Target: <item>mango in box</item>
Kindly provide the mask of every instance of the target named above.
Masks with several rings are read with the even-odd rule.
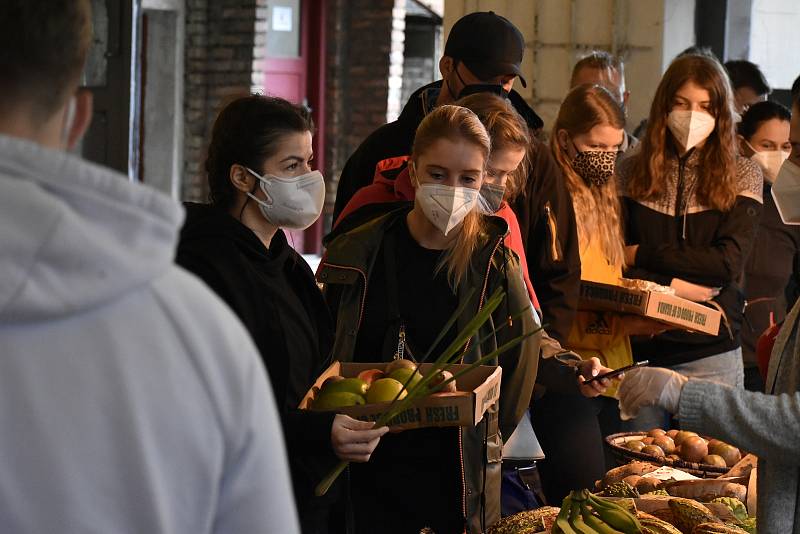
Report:
[[[334,410],[340,408],[350,406],[361,405],[365,404],[365,400],[363,396],[348,392],[321,392],[312,405],[312,409],[320,411]]]
[[[336,381],[324,386],[320,394],[328,393],[347,392],[362,396],[366,395],[369,385],[367,382],[359,378],[344,378],[344,379]]]
[[[402,399],[407,396],[407,391],[403,387],[404,384],[393,378],[384,378],[374,381],[367,392],[366,399],[369,404],[392,402],[395,398]]]
[[[399,368],[389,373],[388,377],[396,380],[405,386],[407,390],[410,390],[418,384],[422,380],[422,375],[416,369],[404,368]]]

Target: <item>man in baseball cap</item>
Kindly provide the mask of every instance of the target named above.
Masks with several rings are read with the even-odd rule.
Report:
[[[486,86],[493,85],[500,86],[507,94],[511,91],[515,78],[519,77],[523,87],[527,87],[526,81],[522,76],[521,67],[525,46],[524,38],[519,30],[507,19],[490,11],[470,13],[457,21],[452,28],[446,42],[444,54],[439,65],[448,92],[437,100],[438,105],[446,104],[448,100],[456,101],[466,87],[475,85]],[[481,92],[473,89],[470,93]]]

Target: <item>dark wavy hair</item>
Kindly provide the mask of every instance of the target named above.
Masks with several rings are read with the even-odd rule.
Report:
[[[648,200],[658,198],[665,193],[668,152],[677,150],[675,142],[667,127],[667,118],[672,108],[675,95],[682,86],[690,81],[709,92],[711,103],[710,113],[715,119],[715,126],[701,150],[699,176],[696,194],[698,201],[705,205],[721,211],[727,211],[733,206],[737,192],[736,182],[737,178],[736,165],[737,147],[733,117],[733,95],[727,74],[719,62],[707,56],[695,55],[686,55],[675,58],[665,73],[658,87],[651,106],[647,131],[641,142],[641,152],[632,156],[632,171],[627,190],[633,199]]]
[[[749,141],[763,123],[770,120],[775,119],[788,122],[791,120],[791,111],[780,103],[769,101],[763,101],[751,105],[746,112],[742,115],[742,119],[738,126],[738,133],[745,139]]]
[[[293,104],[281,98],[258,95],[252,95],[235,99],[225,106],[216,119],[213,127],[205,164],[209,189],[209,201],[216,207],[227,211],[233,204],[236,190],[230,180],[230,170],[232,165],[239,164],[254,170],[260,169],[266,160],[275,153],[279,140],[284,136],[291,133],[314,132],[314,125],[310,112],[307,108]]]

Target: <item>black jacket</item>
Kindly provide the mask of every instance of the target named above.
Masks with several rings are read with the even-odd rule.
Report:
[[[334,414],[296,410],[302,397],[328,363],[332,340],[333,326],[325,303],[309,266],[288,244],[282,231],[276,232],[269,251],[254,233],[227,213],[207,205],[186,203],[187,219],[181,232],[176,262],[199,277],[230,306],[249,331],[264,361],[281,415],[296,497],[301,517],[319,513],[338,497],[338,489],[332,489],[324,499],[313,498],[313,488],[336,462],[331,446],[330,435]],[[303,369],[291,368],[295,361],[292,357],[293,341],[285,336],[270,296],[273,290],[270,286],[275,278],[267,275],[274,268],[282,269],[292,288],[277,288],[295,291],[304,306],[317,334],[318,353],[311,363],[306,362]]]
[[[563,343],[567,338],[575,315],[580,279],[580,262],[574,212],[571,200],[559,168],[547,147],[537,141],[533,154],[532,171],[526,183],[526,190],[514,203],[512,207],[519,221],[528,262],[528,270],[542,310],[548,333]],[[372,183],[377,163],[385,159],[410,154],[416,129],[432,105],[433,96],[443,83],[439,81],[420,88],[412,95],[397,120],[382,126],[367,137],[348,160],[339,179],[333,221],[337,220],[343,209],[358,190]],[[542,129],[542,121],[517,92],[511,91],[509,98],[514,107],[525,119],[532,130]]]
[[[770,313],[774,314],[775,323],[783,321],[791,304],[786,302],[785,290],[792,277],[800,255],[800,227],[783,224],[771,194],[771,186],[765,182],[763,194],[764,206],[756,240],[745,267],[745,292],[747,303],[745,310],[745,322],[742,329],[742,346],[745,364],[752,367],[756,365],[755,349],[758,338],[770,324]]]
[[[462,428],[460,441],[463,480],[453,481],[463,487],[463,508],[466,512],[467,532],[472,533],[482,532],[500,518],[500,468],[503,436],[510,436],[528,406],[537,372],[541,333],[528,338],[519,345],[501,355],[498,363],[503,369],[499,406],[490,406],[479,426]],[[327,255],[318,271],[317,279],[324,284],[326,297],[337,318],[336,337],[333,353],[337,360],[352,361],[364,309],[372,267],[378,256],[386,230],[407,214],[411,206],[407,205],[350,231],[339,233],[329,244]],[[536,328],[533,313],[523,315],[510,326],[492,335],[495,328],[506,321],[507,312],[514,314],[531,306],[517,257],[501,245],[508,228],[504,220],[492,216],[489,227],[489,238],[476,251],[471,265],[457,292],[459,304],[467,299],[469,303],[457,326],[460,331],[483,305],[484,297],[492,294],[495,288],[507,281],[507,299],[479,331],[462,356],[463,363],[474,362],[511,339]],[[416,498],[426,498],[422,484]],[[442,327],[448,318],[442,317]]]
[[[753,244],[762,208],[762,173],[754,162],[740,157],[737,161],[737,178],[738,194],[732,208],[725,213],[699,204],[694,193],[700,170],[700,153],[696,149],[683,158],[667,156],[667,188],[660,198],[646,201],[636,200],[628,196],[627,185],[638,150],[621,162],[618,170],[625,223],[627,245],[639,244],[634,266],[625,271],[627,277],[651,280],[668,287],[674,278],[710,287],[722,287],[719,296],[714,299],[725,313],[718,336],[674,330],[653,338],[631,338],[635,359],[649,359],[653,365],[668,366],[688,362],[740,348],[740,332],[743,320],[744,296],[741,288],[745,263]]]

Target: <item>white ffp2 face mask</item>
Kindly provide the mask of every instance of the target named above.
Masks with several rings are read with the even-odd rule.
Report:
[[[751,158],[754,161],[761,167],[765,180],[770,183],[774,183],[777,176],[784,162],[789,157],[789,152],[781,150],[773,150],[771,151],[755,151]]]
[[[426,183],[420,185],[417,190],[415,196],[428,220],[446,236],[452,230],[460,225],[464,219],[475,207],[478,201],[479,190],[465,187],[453,187],[440,184]]]
[[[779,171],[773,184],[771,192],[780,216],[784,224],[796,225],[800,224],[800,167],[792,161],[787,159],[783,163]]]
[[[296,177],[279,177],[272,175],[259,175],[251,169],[244,167],[259,180],[261,189],[267,200],[259,199],[251,193],[246,194],[258,203],[261,211],[266,220],[277,227],[295,230],[303,230],[311,226],[319,217],[323,208],[325,197],[325,185],[323,177],[319,171],[315,171]]]
[[[675,138],[687,151],[703,141],[714,131],[715,125],[715,119],[708,113],[699,111],[683,110],[674,110],[669,113],[667,120],[667,125],[670,131]]]

